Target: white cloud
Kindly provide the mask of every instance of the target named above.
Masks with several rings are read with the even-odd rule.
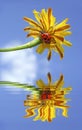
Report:
[[[37,74],[37,60],[36,56],[33,52],[33,49],[32,48],[30,49],[18,51],[10,52],[1,53],[1,62],[2,66],[1,71],[1,78],[0,80],[11,81],[16,82],[27,83],[31,84],[29,83],[33,84]],[[18,44],[17,45],[14,41],[15,46],[19,45]],[[9,47],[9,46],[10,45],[6,46]],[[20,46],[20,43],[19,44]]]

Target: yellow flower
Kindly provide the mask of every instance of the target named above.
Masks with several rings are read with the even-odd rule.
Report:
[[[59,80],[58,80],[54,83],[52,83],[52,79],[50,73],[48,73],[48,84],[45,84],[41,79],[36,82],[36,83],[39,88],[36,89],[40,92],[36,94],[32,93],[32,95],[27,95],[27,99],[24,101],[24,105],[27,106],[26,112],[27,114],[23,117],[27,118],[35,115],[36,114],[35,112],[36,108],[38,110],[38,114],[34,119],[34,121],[39,120],[51,122],[55,117],[56,119],[56,109],[59,108],[57,109],[62,109],[62,115],[66,117],[68,116],[67,114],[69,106],[67,105],[67,101],[70,100],[66,98],[65,95],[69,93],[70,89],[71,91],[72,89],[71,87],[65,88],[63,88],[64,83],[64,79],[63,75],[61,75]]]
[[[29,26],[23,29],[28,32],[27,37],[31,36],[34,37],[40,37],[40,38],[42,42],[38,47],[36,51],[40,54],[46,49],[48,49],[48,60],[50,60],[52,52],[52,50],[58,53],[59,53],[61,59],[63,58],[64,54],[64,47],[63,49],[62,45],[70,46],[72,45],[69,41],[65,40],[65,36],[69,35],[72,33],[68,30],[70,29],[70,25],[68,23],[67,25],[68,18],[67,18],[61,22],[60,23],[56,23],[56,19],[53,15],[52,13],[52,9],[50,8],[49,7],[47,11],[44,9],[43,8],[41,12],[37,12],[35,9],[33,12],[36,19],[36,21],[33,20],[27,17],[24,17],[24,20],[29,23],[30,26]]]

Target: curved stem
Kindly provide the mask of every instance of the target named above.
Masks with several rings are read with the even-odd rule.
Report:
[[[26,43],[26,44],[15,47],[9,48],[0,48],[0,52],[6,52],[19,50],[24,49],[30,48],[35,46],[41,43],[41,39],[39,37],[35,39],[30,42]]]

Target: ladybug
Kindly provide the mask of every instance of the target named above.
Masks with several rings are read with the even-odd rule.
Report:
[[[53,98],[52,97],[51,92],[47,91],[43,91],[45,92],[42,92],[41,97],[42,100],[49,99]]]
[[[51,41],[51,37],[49,33],[42,33],[41,35],[41,39],[46,43],[50,43]]]

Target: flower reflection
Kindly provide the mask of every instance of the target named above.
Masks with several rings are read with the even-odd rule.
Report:
[[[26,106],[26,115],[23,117],[28,118],[34,116],[35,116],[34,121],[38,120],[51,122],[55,117],[56,119],[56,112],[57,114],[56,110],[59,109],[63,110],[62,111],[62,115],[65,117],[68,117],[68,111],[69,105],[68,107],[67,102],[70,100],[64,96],[69,93],[72,89],[71,87],[64,88],[63,85],[64,87],[64,76],[62,75],[60,75],[60,77],[57,81],[53,83],[52,80],[51,74],[49,72],[47,75],[48,80],[48,84],[45,84],[41,79],[36,81],[36,83],[38,87],[36,87],[33,85],[23,84],[15,82],[4,81],[0,81],[0,85],[5,85],[14,86],[18,88],[22,88],[26,90],[27,91],[31,91],[31,94],[26,96],[28,97],[26,99],[24,102],[24,106]],[[37,112],[37,116],[36,114]]]
[[[37,91],[39,93],[33,93],[33,90],[31,95],[27,95],[27,99],[24,102],[24,106],[28,107],[26,109],[26,115],[24,117],[26,118],[34,116],[37,113],[35,112],[37,109],[38,113],[37,115],[34,119],[34,121],[38,120],[51,122],[54,119],[52,118],[56,118],[56,109],[61,109],[62,111],[62,115],[66,117],[68,117],[68,111],[69,105],[68,107],[67,103],[69,99],[64,96],[69,93],[72,89],[71,87],[63,88],[64,83],[64,79],[63,75],[60,75],[59,81],[58,79],[56,82],[52,83],[52,79],[50,74],[49,72],[47,76],[48,78],[48,84],[45,84],[41,79],[36,82],[37,86],[38,86]]]

